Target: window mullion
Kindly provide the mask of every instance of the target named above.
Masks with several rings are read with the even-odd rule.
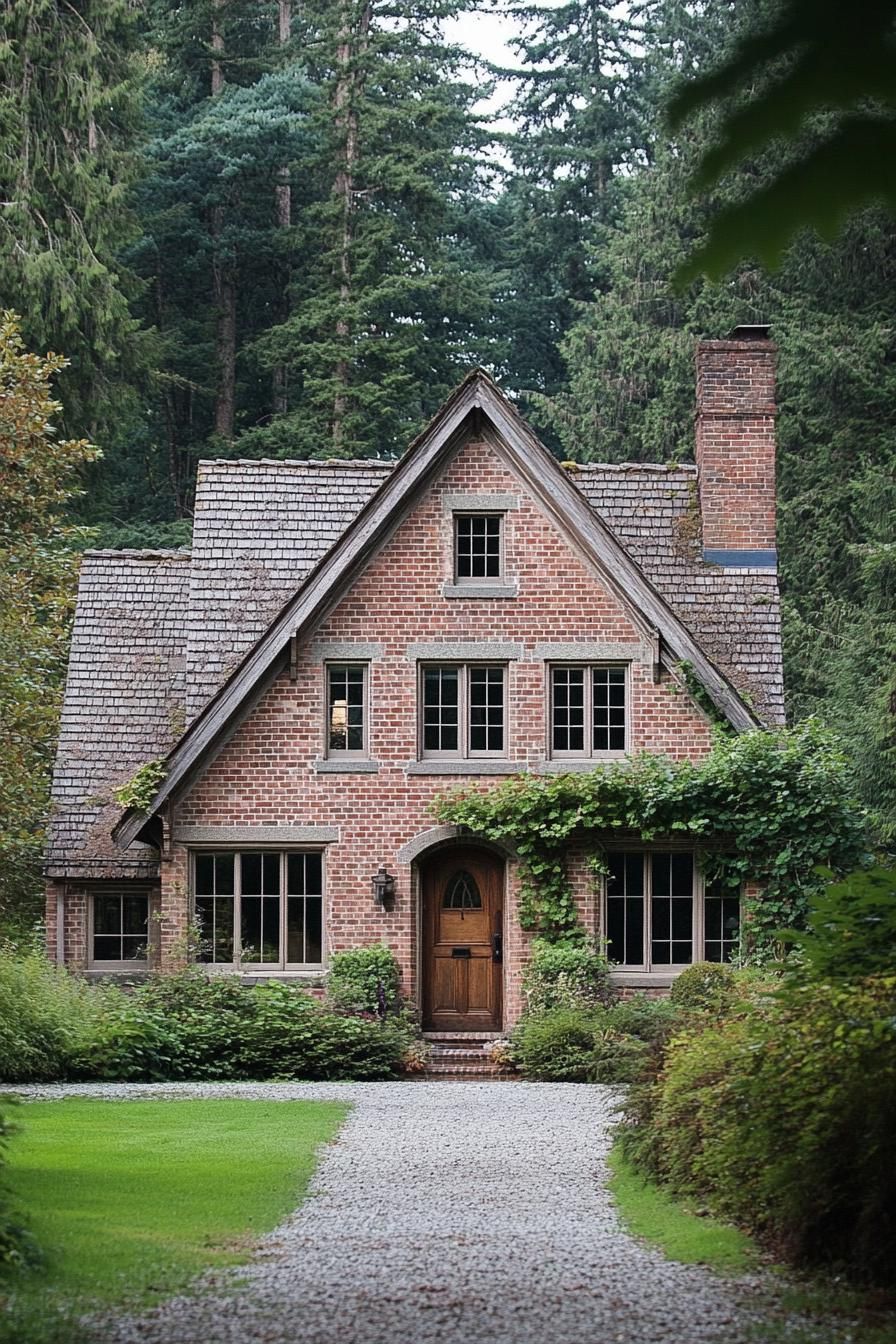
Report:
[[[469,721],[469,700],[468,691],[469,667],[466,663],[459,666],[458,682],[459,744],[461,758],[466,759],[470,756],[469,743],[470,738]]]
[[[242,852],[234,852],[234,926],[233,930],[234,942],[234,952],[233,957],[235,966],[242,970],[242,938],[241,934],[242,892]]]
[[[594,756],[593,688],[594,678],[593,667],[589,666],[584,669],[584,692],[583,696],[584,708],[584,717],[585,753],[589,758]]]
[[[652,862],[651,855],[648,850],[644,855],[644,872],[643,885],[645,906],[644,910],[643,933],[644,940],[643,955],[643,965],[647,971],[652,971],[652,958],[651,954],[652,940],[652,901],[653,897],[652,884]]]

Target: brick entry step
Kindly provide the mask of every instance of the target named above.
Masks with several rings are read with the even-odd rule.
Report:
[[[507,1080],[515,1075],[506,1065],[494,1065],[484,1048],[491,1042],[500,1038],[500,1033],[471,1033],[423,1032],[424,1037],[429,1047],[429,1059],[424,1079],[470,1078]]]

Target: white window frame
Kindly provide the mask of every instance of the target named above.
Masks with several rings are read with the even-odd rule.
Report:
[[[509,687],[508,664],[500,661],[486,660],[478,661],[428,660],[418,664],[418,760],[508,760],[509,740]],[[454,750],[427,749],[424,744],[424,724],[425,706],[424,695],[425,671],[435,669],[456,670],[458,674],[458,747]],[[503,745],[501,750],[470,749],[471,726],[470,721],[469,674],[473,669],[486,668],[500,671],[502,675],[503,699]]]
[[[643,866],[643,891],[644,911],[642,941],[642,959],[640,963],[615,961],[612,944],[607,945],[607,954],[614,974],[673,978],[692,964],[705,960],[705,905],[707,885],[697,862],[697,855],[690,849],[659,845],[651,847],[633,845],[624,847],[607,847],[607,854],[640,854]],[[684,963],[653,963],[651,958],[652,930],[652,858],[659,854],[686,854],[691,858],[693,866],[692,887],[692,961]],[[602,937],[606,939],[608,932],[609,879],[605,878],[601,884],[600,925]]]
[[[121,885],[111,884],[108,890],[97,887],[89,889],[87,893],[87,961],[88,969],[111,971],[139,971],[148,970],[152,964],[152,939],[151,932],[153,912],[152,892],[149,887],[129,889]],[[99,959],[94,956],[95,914],[95,899],[109,896],[135,896],[147,900],[147,920],[146,957],[139,959],[122,960],[112,959]]]
[[[631,752],[632,689],[631,663],[609,660],[563,660],[549,663],[546,668],[547,739],[546,749],[548,759],[578,761],[591,759],[598,760],[621,759]],[[624,748],[598,750],[593,748],[593,671],[612,668],[623,669],[625,700]],[[584,674],[584,748],[580,750],[554,749],[554,711],[555,707],[554,672],[580,669]]]
[[[453,584],[460,586],[472,585],[478,586],[499,584],[505,582],[505,512],[492,509],[457,509],[452,514],[452,556]],[[459,574],[459,523],[462,518],[478,518],[476,517],[497,519],[499,527],[498,573],[494,575],[473,576]]]
[[[242,920],[241,861],[234,863],[234,956],[230,962],[196,960],[197,964],[212,971],[223,969],[237,970],[245,974],[302,973],[320,974],[326,967],[328,954],[326,908],[327,874],[325,848],[313,845],[303,845],[285,849],[280,846],[248,843],[243,845],[225,846],[217,845],[199,846],[190,850],[190,908],[192,922],[197,923],[196,900],[211,893],[196,893],[196,862],[201,855],[238,856],[245,854],[272,853],[279,855],[279,934],[281,955],[278,961],[242,961],[241,924]],[[288,912],[287,877],[287,857],[297,854],[315,854],[321,857],[321,962],[291,962],[286,959],[287,940],[286,936]]]
[[[357,659],[332,659],[324,662],[324,758],[331,760],[370,760],[370,662]],[[363,699],[363,745],[361,749],[335,749],[330,747],[330,680],[331,672],[339,669],[358,669],[362,671]]]

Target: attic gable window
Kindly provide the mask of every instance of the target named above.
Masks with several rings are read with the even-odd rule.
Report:
[[[455,514],[455,581],[459,583],[499,579],[503,576],[503,516],[499,514],[463,514]]]

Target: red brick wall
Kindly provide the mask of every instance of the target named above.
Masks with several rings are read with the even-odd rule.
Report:
[[[704,547],[723,549],[771,549],[775,547],[775,344],[768,340],[752,341],[700,341],[697,350],[697,402],[696,447]]]
[[[541,642],[642,642],[632,616],[608,593],[529,500],[516,479],[485,444],[470,444],[459,454],[299,654],[296,680],[281,676],[176,810],[175,825],[338,825],[341,839],[327,851],[327,926],[330,951],[382,939],[393,948],[404,969],[406,990],[416,993],[417,898],[414,869],[397,861],[399,848],[436,823],[427,808],[434,797],[464,781],[452,777],[407,775],[405,767],[417,758],[417,667],[406,655],[409,643],[496,640],[523,644],[523,658],[509,663],[509,758],[535,769],[546,755],[546,664],[533,658],[534,645]],[[313,644],[346,641],[377,642],[383,656],[370,667],[371,756],[380,763],[379,774],[316,774],[312,762],[324,754],[324,666],[313,656]],[[443,598],[441,585],[452,578],[453,526],[444,495],[459,492],[505,492],[519,496],[520,507],[505,514],[506,575],[519,581],[519,596],[513,600]],[[667,682],[652,682],[652,652],[645,646],[644,661],[632,663],[632,750],[663,751],[678,759],[703,757],[711,748],[710,726],[701,711]],[[164,962],[181,946],[186,925],[187,855],[178,845],[163,866],[162,945]],[[525,941],[508,919],[506,968],[508,1017],[517,1015]],[[395,906],[386,912],[374,906],[369,879],[382,862],[398,877]],[[515,877],[511,866],[508,912],[516,907]],[[478,777],[475,786],[489,788],[495,777]]]

